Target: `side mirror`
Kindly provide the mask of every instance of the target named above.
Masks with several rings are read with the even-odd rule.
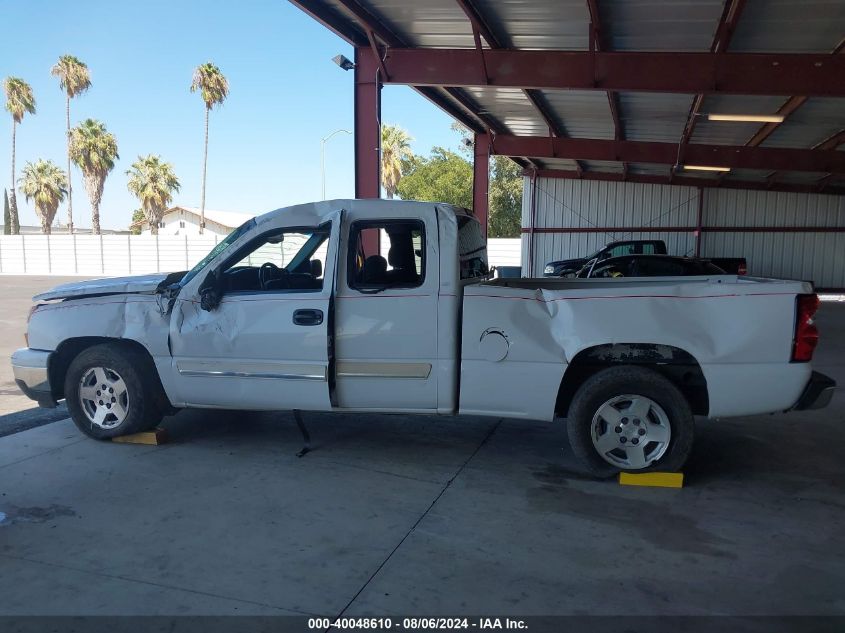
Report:
[[[323,272],[322,262],[318,259],[310,260],[310,270],[312,277],[316,279],[322,276]]]
[[[213,287],[205,287],[200,294],[200,306],[202,310],[211,311],[215,309],[219,306],[221,299],[220,291]]]
[[[200,290],[200,308],[206,311],[212,311],[218,307],[222,298],[222,285],[221,274],[219,269],[212,272],[210,276],[211,283]]]

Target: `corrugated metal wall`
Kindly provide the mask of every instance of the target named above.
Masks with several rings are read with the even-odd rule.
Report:
[[[845,196],[840,196],[759,191],[706,189],[704,193],[704,209],[701,254],[706,257],[733,256],[744,256],[748,259],[749,274],[768,277],[809,280],[823,288],[845,288],[845,231]],[[828,232],[810,232],[793,230],[808,227],[841,229]],[[765,231],[724,231],[732,227],[761,227]],[[793,231],[772,231],[772,228],[789,228]],[[716,227],[720,231],[707,231]]]
[[[539,232],[534,234],[533,275],[539,275],[547,261],[588,255],[608,242],[625,239],[664,239],[671,254],[693,254],[695,243],[693,233],[661,231],[660,227],[695,227],[698,208],[698,190],[690,187],[674,187],[637,183],[617,183],[546,178],[537,178],[534,227],[540,229],[579,228],[590,232]],[[531,179],[525,178],[522,227],[531,227]],[[531,235],[523,234],[523,262],[530,262]],[[638,231],[629,231],[633,228],[642,229]]]
[[[723,189],[703,189],[701,255],[707,257],[746,257],[751,275],[812,280],[821,288],[844,288],[845,282],[845,196]],[[533,275],[541,275],[545,262],[590,254],[608,242],[621,239],[663,239],[666,243],[670,254],[693,255],[695,250],[695,233],[699,204],[699,189],[691,187],[546,178],[536,178],[533,222],[531,178],[524,178],[522,229],[533,227],[540,230],[533,233]],[[522,262],[530,262],[532,234],[523,233]],[[806,228],[823,229],[809,232]]]

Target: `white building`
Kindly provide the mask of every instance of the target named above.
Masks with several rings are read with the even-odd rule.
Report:
[[[159,226],[159,235],[199,235],[200,209],[195,207],[174,206],[166,211]],[[205,234],[225,236],[255,215],[253,214],[205,209]],[[131,228],[135,228],[139,226],[143,226],[142,234],[147,235],[151,233],[149,225],[146,221],[132,223]]]

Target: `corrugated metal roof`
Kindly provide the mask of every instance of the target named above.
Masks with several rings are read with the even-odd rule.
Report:
[[[597,91],[540,91],[568,136],[576,138],[614,139],[615,129],[606,93]]]
[[[475,4],[491,28],[502,41],[502,45],[510,48],[564,50],[584,50],[588,48],[588,37],[590,20],[586,0],[556,0],[552,3],[545,0],[476,0]]]
[[[603,35],[606,39],[607,50],[668,51],[709,51],[723,8],[723,0],[600,0],[599,7]]]
[[[524,94],[522,90],[507,88],[483,87],[471,87],[464,90],[480,107],[480,113],[492,116],[506,127],[511,133],[519,135],[548,135],[548,129],[541,115]]]
[[[787,147],[802,148],[811,147],[825,140],[843,128],[845,113],[845,99],[839,98],[810,98],[783,123],[763,142],[762,147]]]
[[[569,159],[544,159],[542,162],[543,166],[548,169],[566,171],[576,171],[577,169],[576,161]]]
[[[832,51],[845,34],[845,4],[839,0],[748,0],[739,21],[729,51],[736,52],[822,53]]]
[[[668,176],[671,170],[671,166],[659,164],[645,163],[629,163],[629,172],[637,174]]]
[[[769,175],[773,172],[770,170],[733,169],[723,177],[727,179],[747,181],[767,182]]]
[[[728,95],[706,96],[699,112],[703,115],[698,119],[691,142],[703,144],[730,145],[745,145],[758,131],[762,124],[758,123],[724,122],[720,121],[708,121],[705,115],[712,113],[717,114],[775,114],[787,99],[783,97]]]
[[[620,115],[626,139],[640,141],[678,142],[682,135],[694,95],[653,93],[640,93],[626,92],[619,94]]]
[[[412,46],[460,48],[465,47],[474,47],[474,41],[469,21],[457,2],[453,0],[425,0],[425,2],[409,2],[405,0],[359,0],[360,4],[382,18],[383,23]]]
[[[580,161],[583,167],[590,171],[597,171],[613,173],[623,173],[623,164],[619,162],[603,161],[588,161],[584,160]]]
[[[598,0],[600,48],[605,51],[710,51],[728,0]],[[845,0],[745,0],[733,32],[727,52],[830,53],[845,36]],[[501,47],[518,49],[585,50],[589,49],[590,15],[587,0],[471,0]],[[354,0],[403,43],[418,47],[473,48],[474,42],[470,21],[456,0]],[[694,95],[626,92],[615,95],[624,140],[676,143],[681,139]],[[542,90],[541,97],[549,115],[565,135],[574,138],[615,139],[616,131],[605,91]],[[845,98],[812,98],[802,105],[761,144],[765,147],[810,148],[845,128]],[[544,118],[522,91],[488,86],[462,89],[484,118],[497,125],[494,131],[522,135],[547,135],[548,127]],[[691,144],[745,145],[763,126],[759,123],[709,122],[703,116],[697,120]],[[789,99],[785,96],[719,96],[706,96],[700,109],[701,113],[773,114]],[[325,20],[360,44],[367,36],[358,18],[338,0],[309,0],[330,10]],[[765,182],[771,171],[734,170],[724,178]],[[631,173],[666,174],[670,165],[656,166],[628,166]],[[811,183],[816,175],[779,175],[778,182]],[[620,172],[621,163],[593,162],[585,168]],[[574,161],[541,160],[543,165],[561,164],[574,170]],[[834,186],[845,179],[837,174],[827,182]],[[684,175],[712,179],[714,174],[693,173]],[[442,92],[443,99],[450,102],[453,98]]]

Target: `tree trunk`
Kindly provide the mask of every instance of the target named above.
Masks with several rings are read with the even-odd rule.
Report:
[[[10,210],[8,194],[7,190],[4,187],[4,220],[3,218],[4,234],[9,236],[11,233],[11,229]]]
[[[45,209],[39,214],[41,222],[42,233],[47,235],[51,234],[51,224],[47,219],[49,216]]]
[[[10,204],[10,214],[11,234],[16,235],[20,233],[20,228],[19,219],[16,201],[15,188],[15,170],[16,148],[16,122],[13,118],[12,139],[11,174],[11,187],[9,200]]]
[[[69,234],[73,234],[74,230],[72,206],[72,186],[71,165],[70,142],[70,96],[66,96],[66,115],[67,145],[67,162],[68,168],[67,172],[68,190],[68,228]],[[99,233],[98,229],[95,233]]]
[[[210,108],[206,106],[205,119],[205,128],[204,151],[201,198],[200,215],[200,222],[199,233],[203,235],[205,226],[205,212],[206,178],[207,164],[208,142],[209,116]]]
[[[92,200],[92,230],[93,234],[99,235],[101,232],[100,223],[99,202],[94,203]]]

